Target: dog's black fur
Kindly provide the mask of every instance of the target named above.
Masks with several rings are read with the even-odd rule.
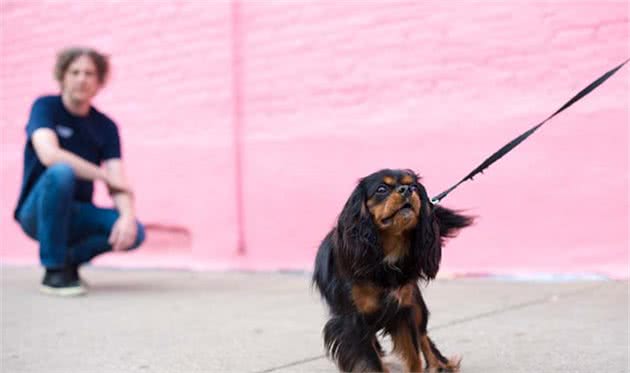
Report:
[[[427,324],[429,313],[418,286],[420,280],[433,280],[438,272],[444,239],[455,235],[458,230],[472,224],[472,218],[441,206],[433,206],[417,175],[410,170],[386,170],[379,171],[361,179],[343,208],[336,225],[326,236],[319,248],[316,258],[313,281],[328,305],[331,316],[323,331],[326,350],[341,371],[385,371],[381,358],[383,352],[376,336],[379,331],[392,336],[395,351],[401,355],[407,371],[421,371],[420,350],[425,357],[429,369],[456,371],[459,367],[459,359],[446,359],[427,336]]]

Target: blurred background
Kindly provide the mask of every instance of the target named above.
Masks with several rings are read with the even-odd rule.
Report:
[[[58,49],[73,45],[90,45],[110,55],[113,70],[110,81],[96,99],[96,106],[115,120],[120,127],[126,171],[136,190],[136,210],[147,226],[147,243],[131,254],[107,254],[93,264],[120,267],[310,271],[319,242],[331,227],[359,178],[381,168],[410,168],[421,174],[431,197],[452,185],[505,143],[551,114],[582,88],[629,57],[628,1],[443,2],[439,1],[20,1],[1,0],[0,58],[0,255],[2,264],[38,264],[37,244],[25,236],[11,217],[20,186],[26,121],[32,101],[39,95],[58,93],[51,72]],[[628,278],[628,176],[629,70],[627,65],[596,91],[554,119],[498,163],[448,196],[442,203],[478,216],[477,223],[448,244],[443,255],[442,275],[474,275],[589,274]],[[95,201],[102,206],[112,204],[99,184]]]

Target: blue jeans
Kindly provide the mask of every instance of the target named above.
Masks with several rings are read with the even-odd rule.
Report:
[[[114,209],[99,208],[90,203],[74,201],[75,173],[68,164],[59,163],[51,166],[42,174],[18,212],[18,221],[26,234],[40,243],[40,260],[43,266],[49,269],[57,269],[73,266],[78,266],[89,261],[96,256],[112,250],[112,246],[107,242],[113,226],[120,214]],[[137,237],[131,249],[136,248],[142,243],[145,237],[144,228],[141,223],[137,221]]]

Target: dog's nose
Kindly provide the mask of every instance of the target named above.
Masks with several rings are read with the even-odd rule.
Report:
[[[411,188],[407,185],[401,185],[396,188],[397,192],[406,197],[410,195],[411,193]]]

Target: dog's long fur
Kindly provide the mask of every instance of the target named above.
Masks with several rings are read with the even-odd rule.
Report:
[[[330,318],[323,330],[326,351],[341,371],[385,371],[381,358],[383,353],[376,335],[380,331],[391,336],[394,344],[394,351],[400,355],[407,371],[422,371],[420,350],[430,370],[445,370],[456,371],[459,367],[459,359],[446,359],[427,336],[428,310],[418,286],[419,280],[434,280],[439,268],[442,246],[445,238],[454,236],[458,230],[471,224],[473,219],[447,208],[432,205],[417,175],[410,170],[386,170],[379,171],[361,179],[343,208],[336,225],[326,236],[318,250],[313,277],[313,281],[330,308]]]

